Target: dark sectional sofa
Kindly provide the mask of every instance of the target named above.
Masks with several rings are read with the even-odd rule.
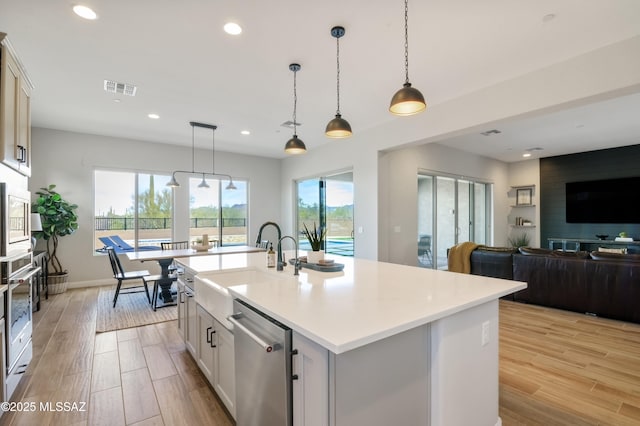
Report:
[[[564,252],[545,249],[527,248],[513,249],[481,246],[471,253],[471,274],[489,276],[527,282],[528,287],[510,296],[513,300],[637,323],[640,323],[640,255],[596,252]]]

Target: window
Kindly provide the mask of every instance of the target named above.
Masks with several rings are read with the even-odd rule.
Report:
[[[330,176],[299,181],[297,185],[297,193],[298,201],[297,208],[298,236],[302,236],[303,224],[312,230],[314,225],[326,228],[326,241],[325,252],[349,256],[354,256],[353,211],[353,177],[351,172],[347,172]],[[310,245],[305,237],[298,238],[301,250],[310,250]]]
[[[447,269],[447,249],[458,243],[466,241],[473,241],[479,244],[487,244],[491,239],[490,219],[492,215],[491,208],[492,184],[447,176],[430,175],[420,173],[418,177],[418,233],[417,240],[418,266],[439,269]]]
[[[208,179],[209,188],[200,188],[201,178],[190,178],[189,182],[190,200],[190,218],[189,233],[191,241],[201,238],[203,234],[207,234],[210,240],[216,240],[221,245],[246,245],[248,240],[247,215],[247,181],[233,180],[237,190],[229,190],[225,189],[229,182],[226,180]]]
[[[166,175],[118,171],[95,170],[94,175],[94,200],[95,234],[94,249],[101,249],[107,244],[99,239],[116,235],[132,246],[136,247],[144,245],[159,246],[161,241],[170,241],[172,234],[172,218],[171,189],[165,186],[170,177]]]

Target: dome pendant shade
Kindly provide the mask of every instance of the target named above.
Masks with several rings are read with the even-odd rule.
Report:
[[[336,39],[336,92],[337,106],[335,118],[329,121],[325,130],[325,135],[330,138],[346,138],[352,136],[352,130],[350,125],[346,120],[342,118],[340,111],[340,60],[339,62],[340,55],[339,42],[340,38],[344,36],[345,32],[345,28],[341,26],[336,26],[331,29],[331,36]]]
[[[294,130],[292,138],[287,141],[285,145],[284,152],[291,155],[304,154],[306,151],[306,147],[303,141],[298,138],[297,133],[297,117],[296,113],[297,109],[297,87],[296,80],[297,73],[301,68],[300,64],[293,63],[289,65],[289,70],[293,72],[294,76],[293,83],[293,95],[294,100],[293,107],[293,128]]]
[[[171,180],[166,184],[166,186],[176,188],[174,187],[179,187],[180,185],[177,181],[175,177],[175,173],[173,173],[172,176]]]
[[[306,147],[303,141],[299,139],[295,133],[293,137],[286,142],[284,151],[288,154],[302,154],[306,152]]]
[[[228,185],[227,185],[225,189],[228,190],[237,190],[237,188],[233,182],[232,178],[231,177]]]
[[[400,116],[407,116],[416,114],[426,109],[426,104],[423,94],[417,89],[411,87],[411,83],[406,82],[403,86],[403,88],[397,91],[392,98],[389,109],[392,114]]]
[[[204,173],[202,176],[202,180],[200,184],[199,183],[198,188],[210,188],[210,187],[207,183],[205,179]]]
[[[326,136],[333,138],[345,138],[351,136],[352,132],[350,124],[346,120],[341,117],[341,114],[336,114],[335,118],[333,119],[327,124],[325,132]]]

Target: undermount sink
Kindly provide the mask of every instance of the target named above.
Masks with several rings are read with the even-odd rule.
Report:
[[[231,286],[256,283],[279,279],[278,275],[263,272],[253,269],[245,269],[236,271],[222,272],[216,272],[202,273],[195,276],[195,293],[196,302],[199,304],[219,321],[228,328],[232,328],[231,323],[227,321],[227,316],[233,314],[233,299],[227,288]]]

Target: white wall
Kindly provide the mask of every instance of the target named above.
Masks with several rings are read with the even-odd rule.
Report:
[[[59,257],[63,265],[70,273],[70,287],[113,282],[111,270],[106,256],[93,253],[93,214],[93,173],[96,168],[169,173],[174,170],[191,170],[191,147],[167,145],[46,129],[34,128],[32,132],[32,155],[33,173],[28,185],[34,199],[36,189],[53,184],[57,184],[57,189],[68,201],[78,204],[79,230],[72,235],[60,239]],[[280,160],[220,152],[216,152],[216,172],[229,174],[236,178],[249,180],[249,242],[254,241],[259,227],[264,221],[281,221],[279,205]],[[197,150],[195,170],[211,170],[211,150]],[[158,272],[157,266],[150,263],[130,263],[122,256],[124,268],[146,269]],[[43,241],[38,241],[38,248],[44,248]],[[183,182],[187,176],[182,175]]]
[[[386,165],[380,175],[379,224],[379,260],[417,266],[418,207],[417,202],[417,174],[421,170],[451,174],[466,178],[494,183],[494,245],[504,245],[506,238],[506,199],[509,177],[507,164],[496,160],[471,154],[434,143],[386,153],[382,155],[380,161]]]

